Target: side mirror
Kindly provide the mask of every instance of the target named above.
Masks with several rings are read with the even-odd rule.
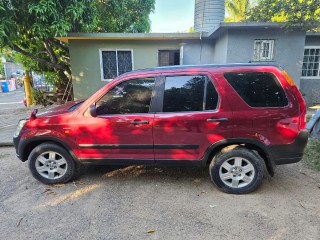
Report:
[[[90,115],[93,117],[97,117],[96,105],[95,107],[95,105],[91,105],[89,108]]]

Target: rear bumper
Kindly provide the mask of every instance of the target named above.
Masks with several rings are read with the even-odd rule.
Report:
[[[293,143],[284,145],[273,145],[268,147],[268,151],[273,162],[277,165],[287,164],[299,162],[302,159],[304,150],[307,144],[308,140],[309,134],[307,130],[302,130],[297,137]]]

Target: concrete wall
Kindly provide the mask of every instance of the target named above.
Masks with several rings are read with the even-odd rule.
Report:
[[[87,98],[107,83],[107,82],[101,80],[101,75],[99,49],[133,49],[133,66],[134,70],[158,66],[158,50],[169,50],[180,49],[181,45],[183,45],[184,57],[183,61],[184,65],[201,64],[206,64],[213,63],[213,45],[212,40],[187,40],[183,41],[179,40],[163,41],[125,41],[85,40],[69,40],[70,50],[71,66],[73,79],[74,93],[75,99]]]
[[[185,43],[183,50],[184,52],[184,56],[183,65],[205,64],[210,64],[214,63],[214,45],[212,40],[194,40],[192,41],[185,41],[186,45]]]
[[[275,39],[274,54],[274,62],[279,64],[288,72],[295,82],[299,88],[300,84],[301,70],[304,50],[305,38],[305,31],[294,31],[286,32],[280,29],[263,29],[259,30],[255,29],[249,30],[233,30],[228,30],[228,41],[227,62],[232,63],[241,62],[246,63],[253,60],[254,48],[254,41],[257,39]]]
[[[70,46],[70,52],[72,73],[73,79],[74,93],[75,99],[87,98],[107,83],[107,82],[101,80],[101,75],[100,62],[99,49],[133,49],[133,68],[134,70],[158,66],[158,49],[180,49],[179,41],[161,41],[163,42],[155,41],[115,41],[93,40],[70,40],[69,44]]]
[[[319,104],[320,102],[320,77],[316,78],[305,78],[301,79],[300,90],[302,94],[303,95],[307,105],[310,106],[314,104]],[[307,36],[305,40],[305,46],[318,46],[320,49],[320,36]]]
[[[215,39],[214,50],[214,52],[213,63],[218,64],[223,64],[227,63],[227,59],[228,43],[228,34],[227,32]]]
[[[320,35],[316,36],[307,36],[305,40],[305,46],[320,46]]]
[[[183,65],[202,64],[214,64],[234,63],[238,62],[246,63],[253,60],[254,46],[255,39],[275,39],[274,56],[275,63],[278,63],[292,76],[298,87],[300,86],[301,68],[302,64],[305,40],[305,32],[296,32],[298,31],[285,32],[281,30],[270,29],[256,30],[238,30],[230,29],[216,39],[188,40],[131,40],[120,40],[116,41],[106,40],[69,40],[70,50],[71,66],[73,77],[74,91],[74,95],[76,99],[86,98],[106,84],[107,82],[101,80],[101,75],[99,49],[133,49],[133,66],[134,70],[158,66],[158,50],[180,49],[183,44]],[[314,38],[308,41],[314,43]]]

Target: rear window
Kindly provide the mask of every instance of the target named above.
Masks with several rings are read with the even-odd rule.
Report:
[[[225,73],[224,77],[240,96],[249,106],[254,107],[283,107],[288,105],[288,101],[286,97],[285,93],[277,78],[271,73],[263,72],[234,72],[230,73]]]

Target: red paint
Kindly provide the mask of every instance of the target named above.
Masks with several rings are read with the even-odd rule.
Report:
[[[69,108],[76,103],[71,102],[39,115],[27,122],[20,134],[22,139],[30,138],[36,136],[53,136],[65,142],[74,152],[78,158],[147,159],[171,159],[188,160],[201,159],[208,147],[220,140],[235,138],[241,138],[257,140],[265,145],[288,144],[292,143],[301,129],[305,128],[305,105],[301,95],[295,86],[291,86],[278,68],[271,66],[231,66],[229,67],[187,68],[164,70],[159,69],[141,72],[135,72],[127,74],[111,82],[89,98],[77,109],[72,112],[68,112]],[[165,75],[180,75],[198,75],[205,74],[211,79],[219,93],[220,98],[218,110],[214,111],[166,113],[130,114],[93,117],[88,113],[89,107],[94,104],[111,88],[123,81],[140,77]],[[286,107],[274,108],[252,108],[245,103],[223,77],[224,72],[238,72],[240,71],[271,72],[277,77],[285,92],[289,103]],[[80,144],[111,145],[168,145],[198,145],[198,149],[120,149],[79,148]],[[208,122],[207,119],[218,119],[227,118],[227,122]],[[131,124],[132,121],[148,121],[148,124],[138,125]]]

